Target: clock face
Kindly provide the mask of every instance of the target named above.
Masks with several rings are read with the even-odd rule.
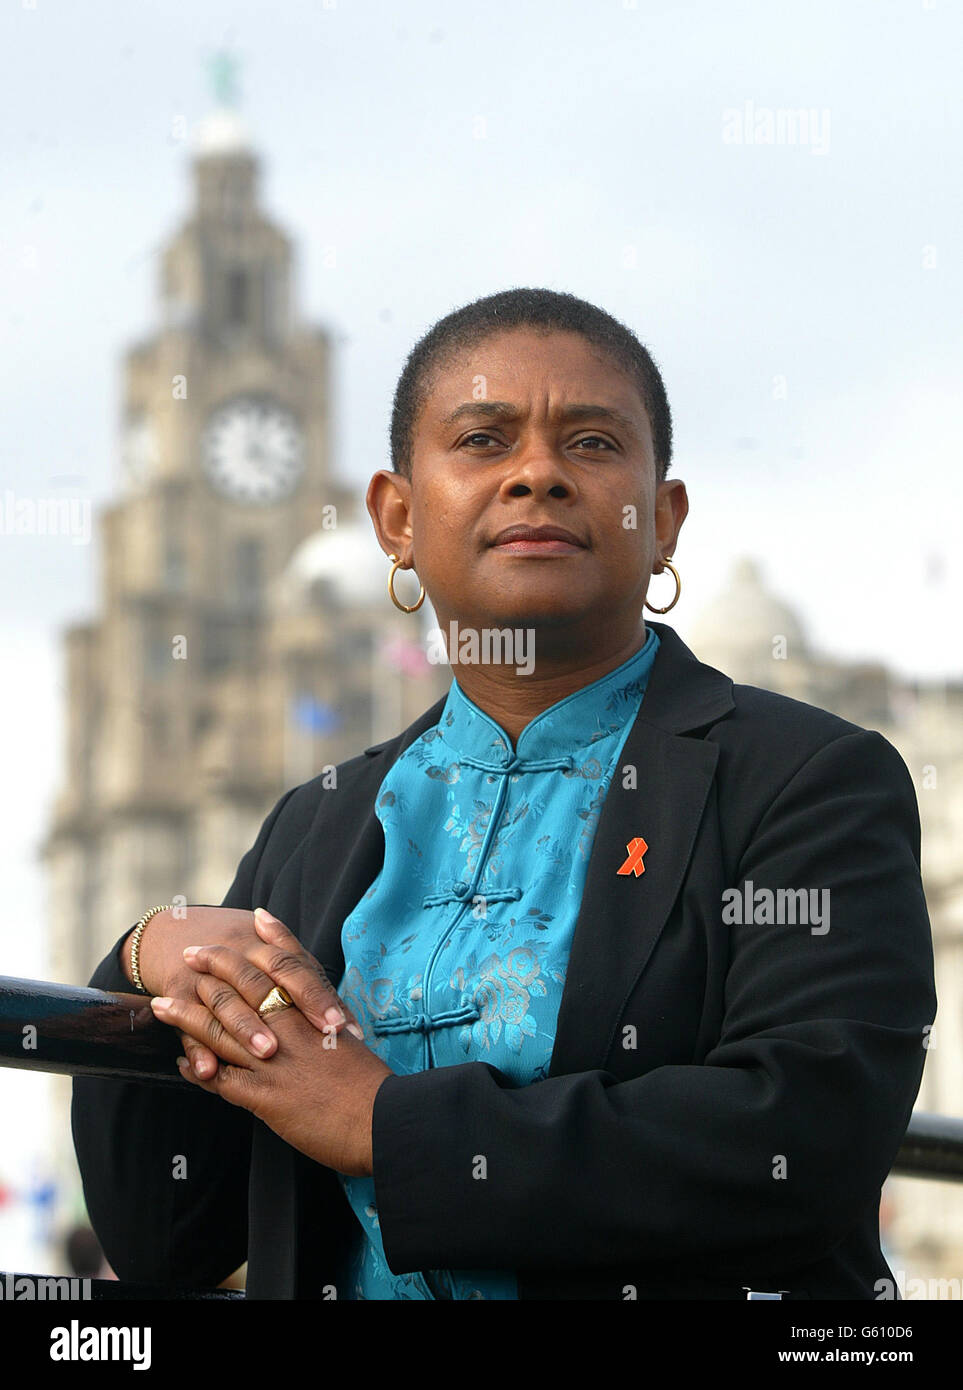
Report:
[[[293,493],[304,470],[304,438],[292,411],[267,398],[238,397],[224,403],[213,412],[203,434],[201,449],[204,471],[215,489],[233,500],[252,504],[277,502]]]

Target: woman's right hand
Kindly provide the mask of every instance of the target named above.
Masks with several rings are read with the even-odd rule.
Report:
[[[278,1041],[265,1020],[224,980],[217,981],[216,995],[211,995],[210,978],[189,967],[183,952],[190,946],[224,946],[249,959],[257,958],[263,971],[268,961],[273,968],[265,971],[285,987],[299,1011],[320,1031],[330,1034],[350,1026],[357,1036],[363,1036],[355,1018],[326,977],[320,963],[282,928],[284,948],[271,942],[276,934],[267,923],[259,933],[252,910],[190,905],[179,909],[167,908],[151,917],[142,933],[138,961],[142,983],[150,995],[200,1003],[211,1010],[224,1033],[250,1053],[262,1059],[273,1055]],[[180,1033],[184,1053],[196,1074],[206,1079],[216,1072],[220,1059],[208,1048],[184,1032]],[[133,986],[130,933],[122,950],[124,970]],[[235,1049],[225,1048],[225,1061],[236,1061]],[[339,1010],[342,1019],[327,1016],[330,1009]]]

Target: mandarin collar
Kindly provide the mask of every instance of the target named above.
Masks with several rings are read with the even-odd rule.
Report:
[[[509,736],[499,723],[467,697],[455,674],[437,727],[444,744],[455,759],[467,758],[498,767],[525,766],[545,760],[559,759],[591,748],[602,738],[623,730],[627,721],[635,717],[659,646],[659,636],[648,624],[645,644],[619,666],[541,711],[523,729],[513,750]]]

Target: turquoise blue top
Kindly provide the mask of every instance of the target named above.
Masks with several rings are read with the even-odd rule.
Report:
[[[522,1087],[547,1077],[570,948],[598,818],[621,751],[640,707],[660,639],[650,627],[644,646],[620,666],[542,711],[521,731],[515,751],[506,732],[453,682],[438,723],[409,747],[387,772],[376,799],[376,812],[385,832],[383,869],[342,925],[345,970],[340,990],[364,1030],[366,1042],[398,1075],[478,1060],[489,1063]],[[514,1271],[432,1270],[395,1275],[387,1267],[379,1231],[374,1179],[339,1176],[360,1225],[357,1249],[340,1296],[356,1299],[516,1299],[517,1287]]]

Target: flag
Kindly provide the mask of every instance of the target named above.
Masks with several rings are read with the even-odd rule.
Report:
[[[341,727],[342,721],[341,716],[335,708],[317,701],[313,696],[306,694],[295,697],[292,706],[292,719],[300,728],[313,733],[326,734],[337,731]]]
[[[429,663],[422,647],[415,641],[394,637],[383,642],[380,653],[383,659],[395,669],[409,675],[421,675],[429,669]]]

